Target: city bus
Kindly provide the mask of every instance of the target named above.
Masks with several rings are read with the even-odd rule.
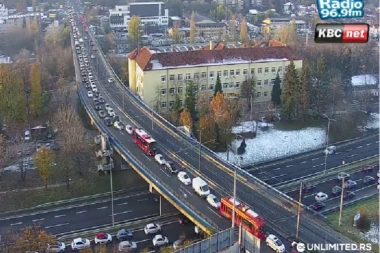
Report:
[[[155,156],[156,152],[156,141],[148,134],[143,130],[138,128],[133,128],[132,133],[132,138],[133,140],[144,152],[145,153],[150,156]]]

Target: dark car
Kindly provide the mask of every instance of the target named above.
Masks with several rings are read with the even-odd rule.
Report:
[[[309,183],[305,184],[303,184],[302,189],[304,193],[312,192],[315,188],[315,186]]]
[[[101,96],[100,95],[98,99],[100,103],[105,103],[105,101],[103,97]]]
[[[332,189],[332,194],[335,195],[339,195],[341,193],[342,189],[340,186],[334,186]]]
[[[86,72],[84,71],[83,70],[81,74],[83,75],[81,76],[86,76]]]
[[[100,105],[96,105],[95,108],[96,111],[100,111],[102,108]]]
[[[132,239],[133,235],[133,234],[130,230],[124,229],[122,229],[118,231],[116,237],[119,241],[122,241]]]
[[[112,121],[110,117],[106,117],[105,119],[104,117],[104,121],[107,126],[112,126],[113,122],[112,124]]]
[[[322,209],[326,206],[326,204],[321,202],[316,202],[311,206],[313,210],[318,211]]]
[[[187,217],[182,215],[178,220],[178,223],[182,225],[189,224],[190,222],[190,221]]]
[[[375,178],[371,176],[365,176],[363,180],[363,183],[367,185],[368,185],[372,184],[376,182]]]
[[[353,192],[348,191],[343,194],[343,198],[344,200],[348,200],[354,198],[355,197],[355,193]]]
[[[89,89],[87,90],[91,89],[91,85],[87,83],[86,85],[86,89]]]
[[[96,92],[94,93],[96,94],[94,94],[97,99],[100,95],[100,92],[98,91]]]
[[[374,167],[370,165],[368,166],[364,166],[362,169],[363,172],[369,172],[373,171]]]
[[[120,117],[119,116],[115,114],[113,117],[113,121],[116,122],[116,121],[120,121]]]
[[[99,103],[98,98],[93,98],[93,101],[95,105],[98,105]]]
[[[167,161],[165,165],[165,169],[166,169],[172,174],[177,174],[178,172],[178,171],[174,163],[170,161]]]

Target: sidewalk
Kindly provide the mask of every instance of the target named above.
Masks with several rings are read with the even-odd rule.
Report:
[[[38,190],[45,189],[45,186],[38,186],[40,187],[27,188],[11,190],[5,191],[1,191],[0,194],[5,194],[13,192],[21,192],[33,190]],[[51,188],[55,188],[67,185],[65,183],[61,183],[59,184],[54,184],[48,185],[48,189]],[[72,181],[69,182],[72,183]]]

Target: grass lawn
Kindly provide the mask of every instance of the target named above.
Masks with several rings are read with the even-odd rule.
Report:
[[[360,236],[361,231],[355,227],[353,227],[353,218],[358,211],[362,214],[366,213],[373,224],[379,225],[379,196],[376,196],[364,201],[348,207],[343,208],[343,212],[341,226],[338,225],[339,216],[339,212],[332,213],[327,216],[329,225],[336,230],[347,236],[353,240],[357,242],[368,243],[368,242]],[[379,247],[377,243],[372,243],[372,251],[379,253]],[[378,235],[376,238],[378,239]]]

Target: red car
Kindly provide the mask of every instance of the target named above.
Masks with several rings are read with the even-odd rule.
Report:
[[[366,166],[362,168],[362,171],[365,172],[371,172],[373,170],[373,166]]]

